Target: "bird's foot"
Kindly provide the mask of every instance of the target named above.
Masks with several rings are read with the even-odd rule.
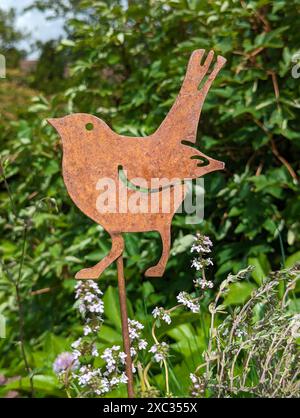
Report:
[[[165,269],[161,265],[157,265],[152,267],[151,267],[146,270],[145,275],[147,277],[162,277],[164,273]]]
[[[100,274],[99,269],[91,268],[87,268],[79,271],[75,276],[75,278],[79,280],[86,279],[98,279],[101,273]]]

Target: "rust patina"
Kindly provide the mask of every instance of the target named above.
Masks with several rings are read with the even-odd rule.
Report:
[[[148,137],[130,137],[117,134],[102,120],[90,114],[73,114],[60,118],[47,120],[58,132],[61,137],[63,146],[63,173],[64,181],[70,196],[81,211],[97,223],[103,226],[112,238],[112,247],[110,253],[95,266],[81,270],[76,275],[76,279],[97,279],[105,269],[123,253],[124,243],[122,233],[129,232],[158,231],[161,235],[163,246],[162,256],[157,264],[146,271],[145,276],[162,277],[169,256],[170,244],[170,229],[173,216],[185,197],[186,189],[181,183],[169,181],[170,192],[166,198],[163,189],[152,190],[150,182],[152,178],[183,179],[194,179],[216,170],[222,170],[225,163],[212,159],[187,143],[195,143],[198,124],[204,100],[215,78],[226,61],[222,56],[218,56],[210,74],[208,75],[215,53],[210,50],[205,59],[205,51],[201,49],[193,52],[190,58],[183,83],[175,102],[164,120],[156,131]],[[100,194],[97,185],[100,178],[111,178],[119,189],[127,187],[120,178],[120,167],[124,170],[129,182],[138,187],[147,185],[148,190],[139,192],[128,187],[126,201],[119,201],[119,190],[116,191],[116,210],[104,213],[99,212],[96,202]],[[154,213],[132,213],[126,210],[126,205],[132,198],[136,199],[138,194],[140,208],[151,204],[151,196],[154,192],[160,194],[158,210]],[[170,205],[174,210],[163,214],[162,199],[170,199]],[[142,186],[136,178],[144,179]],[[199,160],[206,161],[206,165],[199,164]]]
[[[118,135],[102,120],[94,116],[86,114],[75,114],[56,119],[47,120],[61,135],[63,146],[63,173],[64,181],[70,196],[81,211],[97,223],[103,226],[112,238],[112,247],[110,253],[95,266],[81,270],[76,275],[76,279],[97,279],[112,262],[117,261],[118,283],[124,348],[126,355],[126,366],[128,397],[134,397],[134,392],[127,309],[123,261],[124,241],[122,233],[129,232],[158,231],[162,237],[163,251],[158,263],[146,271],[146,276],[159,277],[163,275],[169,255],[171,222],[175,212],[185,198],[186,187],[181,180],[198,178],[210,172],[224,169],[224,163],[210,158],[190,145],[195,143],[198,124],[204,100],[216,76],[227,60],[218,55],[215,65],[206,79],[214,57],[213,50],[204,59],[205,51],[201,49],[192,53],[181,89],[174,104],[159,128],[149,137],[130,137]],[[101,211],[97,204],[99,196],[99,179],[108,179],[116,186],[112,193],[113,207]],[[138,200],[139,211],[133,212],[127,208],[132,199]],[[153,179],[169,179],[161,186],[153,188]],[[152,196],[156,197],[156,211],[152,207]],[[126,181],[120,177],[120,173],[125,173]],[[168,208],[173,210],[165,210],[166,204]],[[152,208],[150,211],[143,208]]]

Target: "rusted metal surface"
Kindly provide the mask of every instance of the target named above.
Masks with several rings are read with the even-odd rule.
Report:
[[[118,287],[120,304],[121,318],[122,324],[123,346],[124,351],[126,355],[126,363],[125,365],[126,369],[126,373],[128,380],[127,384],[128,398],[134,398],[133,374],[132,367],[132,363],[130,345],[130,341],[128,323],[128,317],[126,303],[126,291],[124,275],[123,257],[121,256],[117,258],[118,281]]]
[[[202,85],[201,83],[208,72],[214,56],[211,50],[204,60],[204,50],[198,50],[193,52],[190,58],[185,78],[176,101],[160,126],[152,135],[143,138],[122,136],[112,131],[106,123],[95,116],[84,114],[74,114],[58,119],[49,119],[49,123],[54,126],[62,138],[63,148],[63,173],[64,181],[71,198],[81,211],[108,231],[112,240],[112,247],[110,253],[93,267],[81,270],[76,274],[76,279],[97,279],[110,264],[117,260],[118,282],[124,350],[126,354],[126,368],[128,397],[134,397],[134,393],[131,356],[123,262],[124,241],[122,233],[129,232],[158,231],[162,237],[163,249],[161,257],[157,264],[146,271],[146,276],[159,277],[163,275],[169,255],[171,223],[175,212],[185,198],[186,188],[178,180],[197,178],[213,171],[224,169],[224,164],[205,155],[182,141],[195,143],[197,128],[204,100],[213,81],[227,60],[218,55],[214,69]],[[99,180],[105,178],[112,180],[115,185],[114,193],[116,210],[99,211],[97,204],[99,193]],[[155,211],[139,211],[135,213],[126,209],[132,198],[138,199],[140,208],[151,207],[152,195],[160,197]],[[132,190],[120,177],[120,166],[125,170],[127,179],[136,187],[143,187],[143,191]],[[153,189],[152,179],[170,179],[164,187]],[[165,199],[172,210],[164,212]],[[206,160],[207,165],[198,166],[201,158]]]
[[[76,279],[97,279],[108,266],[122,255],[124,248],[123,232],[159,231],[163,245],[162,255],[157,265],[148,269],[145,274],[151,277],[162,277],[170,251],[170,233],[172,218],[185,197],[186,190],[181,184],[169,182],[170,198],[174,210],[169,213],[164,213],[162,208],[163,190],[153,191],[161,196],[157,213],[124,213],[120,208],[125,202],[118,197],[121,189],[126,187],[119,177],[119,167],[126,171],[127,178],[133,185],[140,186],[139,181],[135,180],[137,177],[145,179],[149,193],[139,192],[127,188],[126,203],[138,193],[141,206],[150,204],[152,192],[150,183],[152,178],[166,178],[195,179],[213,171],[224,169],[224,163],[213,159],[192,147],[182,143],[183,140],[195,143],[197,128],[204,100],[213,81],[227,60],[219,55],[209,77],[204,81],[213,60],[214,54],[211,50],[204,60],[205,50],[197,50],[192,53],[181,89],[175,102],[165,119],[154,133],[147,137],[130,137],[118,135],[102,120],[94,116],[86,114],[74,114],[58,119],[49,119],[49,123],[57,130],[61,137],[63,146],[63,175],[65,184],[72,199],[81,211],[108,231],[112,240],[112,248],[109,254],[95,266],[81,270],[76,275]],[[99,193],[97,185],[100,178],[111,178],[117,186],[116,201],[117,211],[113,213],[100,213],[96,204]],[[191,157],[205,158],[209,165],[199,167],[199,160]]]

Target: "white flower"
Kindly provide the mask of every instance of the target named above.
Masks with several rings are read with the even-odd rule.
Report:
[[[89,325],[86,325],[84,328],[83,332],[85,336],[90,335],[88,334],[92,333],[92,330]]]
[[[128,319],[128,321],[129,327],[134,328],[138,329],[136,330],[140,330],[144,329],[144,326],[139,322],[135,320]]]
[[[104,350],[104,352],[101,357],[106,363],[106,370],[108,374],[110,374],[117,370],[117,362],[119,354],[120,347],[118,346],[113,346],[112,348],[108,348]]]
[[[130,347],[130,351],[131,357],[132,357],[136,356],[137,352],[135,348],[134,347]]]
[[[150,353],[156,353],[158,349],[158,347],[156,344],[152,346],[149,350]]]
[[[89,308],[90,312],[95,313],[100,313],[100,314],[104,313],[104,306],[103,301],[100,300],[93,303],[94,304],[89,305]]]
[[[71,344],[71,347],[75,349],[76,349],[80,346],[82,339],[80,338],[78,339],[74,342]]]
[[[211,258],[209,258],[205,260],[206,266],[213,265],[213,260],[212,262]]]
[[[119,351],[120,350],[120,346],[113,345],[111,349],[113,351]]]
[[[194,304],[190,304],[190,306],[188,306],[193,313],[199,313],[200,309],[200,307],[198,305]]]
[[[164,314],[162,317],[162,320],[166,322],[167,324],[171,324],[171,318],[169,314],[165,313]]]
[[[97,357],[99,356],[99,353],[96,347],[94,346],[92,350],[92,356]]]
[[[164,355],[161,353],[156,353],[154,356],[154,360],[159,363],[160,362],[164,360]]]
[[[190,373],[190,378],[192,382],[192,383],[196,383],[197,381],[197,377],[192,373]]]
[[[135,340],[135,339],[139,338],[139,333],[135,330],[137,329],[130,328],[129,331],[129,336],[131,341]]]
[[[213,288],[213,282],[211,281],[209,281],[200,277],[195,279],[193,281],[196,288],[201,288],[203,290],[207,288]]]
[[[200,306],[194,302],[193,301],[191,296],[186,292],[183,291],[179,293],[178,297],[177,295],[177,300],[180,304],[181,303],[188,308],[194,313],[198,313],[200,310]]]
[[[85,303],[84,305],[83,301],[79,301],[79,306],[78,304],[79,310],[79,311],[81,314],[81,315],[85,316],[86,310]]]
[[[203,257],[200,261],[200,259],[193,259],[192,262],[191,267],[193,267],[198,271],[202,270],[201,269],[210,265],[213,265],[213,261],[209,258],[205,259]]]
[[[131,357],[135,357],[137,355],[137,351],[145,349],[147,347],[147,343],[145,340],[141,339],[141,332],[144,328],[144,326],[139,322],[135,320],[128,319],[129,333],[130,340],[132,345],[131,346],[130,351],[131,349]]]
[[[160,317],[160,309],[162,308],[155,307],[155,308],[152,312],[153,317],[156,318]]]
[[[198,271],[202,269],[203,268],[203,264],[197,259],[193,259],[191,266],[192,267],[193,267]]]
[[[110,381],[110,385],[113,386],[118,384],[119,383],[119,379],[117,377],[113,377]]]
[[[138,344],[138,346],[139,350],[143,350],[146,349],[148,344],[147,341],[143,340],[140,340]]]
[[[213,244],[209,237],[208,236],[204,236],[203,239],[203,244],[209,246],[213,246]]]
[[[153,354],[154,354],[153,358],[155,362],[157,362],[159,363],[167,358],[169,349],[169,345],[164,342],[161,343],[155,344],[149,349],[149,352]]]
[[[77,350],[73,350],[72,355],[75,357],[73,358],[79,359],[80,355],[81,357],[81,352],[80,351],[76,349]]]
[[[92,370],[91,367],[92,366],[84,366],[79,369],[78,382],[78,384],[83,387],[88,385],[93,380],[97,379],[102,376],[101,374],[101,370],[99,369]]]
[[[211,249],[207,247],[201,245],[193,244],[191,248],[191,253],[196,252],[200,254],[203,253],[210,253],[211,251]]]
[[[202,235],[198,233],[195,237],[195,241],[191,248],[191,252],[194,253],[194,252],[198,254],[198,257],[193,259],[192,262],[191,267],[196,269],[198,271],[202,270],[207,267],[213,265],[213,262],[211,258],[205,258],[207,254],[211,252],[212,243],[209,237]],[[198,287],[200,287],[203,289],[207,287],[212,287],[211,282],[206,282],[206,281],[201,283]]]
[[[162,320],[168,324],[172,323],[171,322],[171,318],[169,314],[164,308],[160,307],[156,307],[152,312],[153,317]]]
[[[190,374],[190,378],[192,382],[191,395],[194,397],[202,397],[205,390],[205,386],[203,382],[202,383],[201,378],[192,373]]]
[[[125,364],[127,355],[123,352],[120,352],[118,355],[119,358],[122,364]]]
[[[120,383],[127,383],[128,379],[126,374],[127,373],[123,372],[120,377]]]

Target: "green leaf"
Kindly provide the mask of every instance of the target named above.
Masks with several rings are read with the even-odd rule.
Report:
[[[65,392],[58,390],[58,383],[57,378],[53,376],[41,375],[35,375],[33,378],[34,390],[45,396],[65,397]],[[28,377],[15,380],[4,386],[7,391],[14,390],[27,392],[29,393],[31,389],[30,381]]]
[[[110,321],[117,329],[121,329],[121,319],[119,299],[118,289],[111,286],[110,285],[106,291],[105,291],[103,299],[104,303],[104,310],[106,316]],[[127,299],[127,307],[128,317],[132,320],[134,316],[131,302]]]
[[[105,293],[103,298],[104,304],[104,309],[105,315],[111,322],[116,328],[121,329],[121,323],[120,308],[117,290],[111,286],[109,286]]]
[[[291,255],[286,259],[285,266],[287,268],[293,267],[297,262],[300,262],[300,251],[297,251],[297,252]]]
[[[248,265],[253,265],[256,269],[252,272],[252,276],[257,283],[257,284],[261,284],[263,279],[268,275],[271,269],[271,267],[267,257],[265,254],[260,254],[258,257],[254,258],[250,257],[248,260]]]
[[[236,305],[243,304],[250,296],[253,291],[257,287],[253,284],[248,282],[237,282],[230,285],[229,286],[229,290],[224,300],[223,305],[227,306],[230,305]]]

